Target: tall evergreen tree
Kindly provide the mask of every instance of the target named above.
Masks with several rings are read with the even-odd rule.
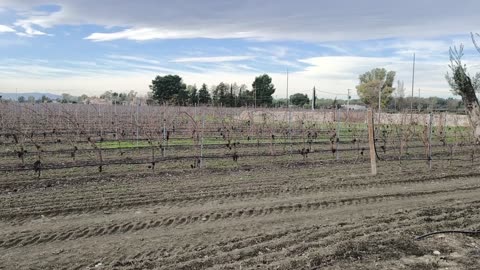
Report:
[[[188,88],[189,98],[189,102],[191,105],[195,105],[199,103],[198,89],[197,89],[196,85],[191,86],[187,87]]]
[[[227,106],[228,104],[228,98],[229,86],[226,84],[222,82],[215,88],[215,89],[213,93],[213,99],[216,106]]]
[[[199,91],[198,100],[199,98],[199,103],[205,105],[205,104],[209,104],[211,101],[211,97],[206,85],[207,84],[203,84],[200,90]]]
[[[256,106],[271,106],[273,101],[273,99],[272,95],[275,91],[275,87],[272,83],[272,79],[269,75],[265,74],[255,78],[255,80],[252,85]]]

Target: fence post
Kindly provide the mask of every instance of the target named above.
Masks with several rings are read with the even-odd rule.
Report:
[[[162,157],[165,157],[166,155],[166,149],[165,145],[166,141],[166,120],[164,117],[163,122],[163,139],[162,146],[163,150],[162,153]]]
[[[339,117],[340,119],[339,112],[338,108],[335,108],[335,115],[336,115],[335,119],[337,123],[336,134],[336,140],[335,138],[336,146],[336,159],[338,162],[339,158],[339,149],[340,131],[340,124]]]
[[[139,108],[140,104],[136,104],[136,112],[135,116],[136,128],[136,147],[138,147],[139,143],[139,114],[138,116],[139,112]]]
[[[368,129],[369,147],[370,158],[371,166],[371,174],[375,176],[377,173],[376,158],[374,140],[374,131],[373,114],[372,109],[368,109],[367,116]]]
[[[288,133],[289,149],[289,153],[291,158],[292,150],[292,139],[291,132],[292,134],[291,121],[291,112],[289,108],[288,109]]]
[[[204,167],[203,152],[204,137],[205,123],[205,112],[203,113],[202,122],[202,127],[201,140],[200,157],[200,168],[202,168]]]
[[[428,153],[429,169],[433,168],[432,167],[432,139],[433,121],[433,115],[434,114],[430,113],[429,118],[429,130],[428,147]]]

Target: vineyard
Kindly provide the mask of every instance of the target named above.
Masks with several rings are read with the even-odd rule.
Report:
[[[143,165],[154,172],[176,168],[199,168],[203,166],[222,164],[229,166],[240,166],[239,161],[257,157],[272,157],[276,159],[303,160],[341,160],[345,162],[363,162],[368,148],[366,118],[365,112],[324,111],[320,112],[247,111],[207,108],[102,106],[86,105],[19,105],[1,104],[0,171],[9,172],[35,172],[40,176],[42,171],[77,168],[94,167],[100,172],[107,166],[124,165]],[[382,160],[438,160],[469,159],[464,161],[475,162],[475,149],[471,132],[463,116],[435,115],[429,123],[428,115],[382,115],[375,126],[377,155]],[[426,153],[431,147],[432,153]]]
[[[88,105],[72,104],[28,104],[0,103],[0,269],[356,269],[474,269],[480,262],[480,240],[466,235],[442,235],[419,241],[414,240],[415,236],[437,230],[460,229],[477,230],[479,222],[480,154],[466,116],[442,113],[422,114],[375,114],[374,123],[378,176],[371,177],[367,120],[367,112],[338,110],[310,111],[305,110],[193,107]],[[433,250],[440,251],[444,259],[432,254]]]

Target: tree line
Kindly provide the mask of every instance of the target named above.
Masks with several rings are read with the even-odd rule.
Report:
[[[274,100],[272,96],[275,92],[275,87],[272,82],[272,78],[266,74],[257,76],[252,84],[251,91],[245,84],[237,85],[236,83],[230,84],[222,82],[209,88],[204,83],[199,90],[196,85],[186,85],[181,77],[177,75],[156,76],[150,86],[151,91],[150,102],[160,104],[166,104],[186,106],[191,105],[207,105],[231,107],[257,106],[262,107],[269,107],[273,106]]]
[[[156,76],[152,81],[150,87],[151,91],[146,100],[146,104],[166,104],[184,106],[204,105],[211,106],[236,107],[282,107],[291,106],[303,108],[311,108],[313,100],[308,95],[301,93],[296,93],[290,96],[288,100],[284,98],[274,99],[275,87],[272,83],[272,79],[267,73],[256,77],[249,90],[247,85],[230,84],[223,82],[209,87],[203,83],[199,89],[196,85],[186,85],[181,77],[177,75]],[[381,103],[380,107],[389,111],[402,111],[412,109],[418,111],[442,110],[447,111],[457,111],[465,109],[463,100],[448,98],[431,97],[427,98],[415,97],[405,97],[405,88],[402,81],[397,81],[397,88],[393,87],[396,73],[382,68],[376,68],[359,75],[359,83],[356,88],[359,99],[350,100],[344,99],[337,99],[315,98],[315,109],[339,108],[344,104],[368,106],[377,109],[379,100]],[[82,103],[87,104],[96,99],[106,103],[127,105],[137,102],[137,94],[134,90],[124,93],[109,90],[103,93],[98,98],[85,95],[75,96],[65,93],[61,97],[54,100],[44,96],[37,100],[31,96],[26,98],[21,95],[18,99],[19,103],[47,103],[51,102],[66,103]],[[475,89],[480,88],[479,76],[475,76],[472,80]],[[448,82],[453,85],[451,78]]]

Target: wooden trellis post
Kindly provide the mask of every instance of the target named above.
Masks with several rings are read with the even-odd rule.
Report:
[[[200,157],[200,168],[203,168],[205,166],[204,161],[203,155],[204,145],[204,141],[205,123],[205,112],[203,112],[202,121],[202,125],[201,140]]]
[[[166,146],[165,148],[166,140],[166,120],[164,117],[163,122],[163,134],[162,151],[162,157],[165,157],[166,155]]]
[[[429,131],[428,138],[428,153],[429,169],[433,168],[432,167],[432,139],[433,121],[433,115],[431,112],[429,115],[429,128],[428,133]]]
[[[340,131],[340,118],[339,111],[336,107],[335,110],[335,119],[337,123],[336,131],[335,133],[336,137],[335,139],[336,159],[338,162],[339,158],[339,149]]]
[[[369,148],[371,167],[371,174],[375,176],[377,173],[376,159],[374,139],[374,128],[373,117],[373,113],[371,109],[369,109],[367,113],[368,134],[369,142]]]

